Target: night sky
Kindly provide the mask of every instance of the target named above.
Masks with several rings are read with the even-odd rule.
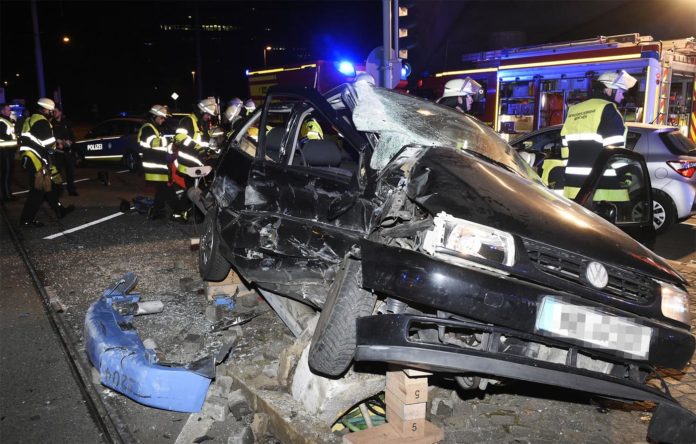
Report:
[[[180,108],[189,109],[195,93],[191,71],[197,71],[194,24],[218,26],[220,30],[204,30],[200,32],[203,96],[218,95],[225,99],[249,96],[244,71],[263,67],[263,47],[284,47],[284,51],[272,50],[267,53],[268,66],[319,59],[346,59],[361,63],[373,47],[381,45],[381,0],[356,0],[352,1],[266,1],[110,2],[38,1],[38,11],[47,95],[60,85],[65,111],[76,117],[107,117],[117,112],[143,112],[153,103],[171,103],[170,94],[175,91],[181,96],[178,101]],[[696,35],[696,0],[516,1],[502,0],[474,1],[400,0],[411,5],[409,21],[412,47],[409,59],[414,68],[415,75],[460,67],[461,53],[515,46],[631,32],[667,39]],[[24,98],[31,104],[38,98],[30,2],[2,0],[1,4],[0,78],[8,100]],[[71,39],[69,43],[62,42],[65,35]]]

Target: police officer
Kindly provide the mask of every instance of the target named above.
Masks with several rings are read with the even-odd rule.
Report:
[[[65,170],[67,187],[69,195],[74,196],[78,196],[74,183],[75,175],[75,167],[76,159],[72,148],[75,138],[70,121],[68,121],[60,107],[56,106],[54,110],[52,124],[57,146],[56,155],[56,159],[61,167]]]
[[[22,129],[20,143],[20,161],[23,168],[28,172],[29,180],[29,192],[19,222],[24,226],[40,226],[44,225],[35,218],[42,201],[46,200],[55,212],[58,218],[62,218],[75,208],[71,205],[65,208],[59,201],[59,189],[62,179],[54,164],[53,157],[56,141],[49,120],[56,106],[52,99],[40,98],[37,103],[39,107],[36,113],[25,120]]]
[[[476,96],[482,91],[482,86],[470,77],[462,79],[452,79],[445,84],[443,96],[438,99],[437,103],[443,104],[463,113],[470,113]]]
[[[15,132],[15,123],[11,116],[11,109],[9,104],[3,103],[0,106],[0,201],[16,200],[12,194],[11,190],[14,168],[14,158],[17,148],[17,138]]]
[[[250,115],[254,112],[256,108],[256,104],[255,103],[252,99],[248,99],[243,104],[245,112],[245,117]]]
[[[202,166],[204,164],[203,160],[209,147],[210,135],[209,131],[213,117],[217,114],[217,104],[214,98],[209,98],[200,101],[197,105],[197,110],[181,119],[176,130],[175,140],[175,144],[178,150],[177,157],[177,170],[184,175],[189,167]]]
[[[170,164],[175,160],[162,133],[162,126],[167,116],[166,109],[160,105],[154,105],[150,108],[148,121],[142,125],[137,134],[137,138],[143,154],[142,166],[146,181],[155,185],[154,203],[148,214],[149,219],[156,219],[164,216],[165,205],[169,204],[173,210],[176,206],[176,195],[171,182]]]
[[[592,95],[590,99],[570,107],[561,132],[563,146],[562,157],[567,158],[563,196],[573,199],[591,171],[596,159],[605,148],[625,147],[626,135],[626,127],[616,105],[621,103],[625,92],[636,84],[636,79],[622,69],[620,72],[607,72],[600,75],[594,85]],[[617,201],[628,201],[628,192],[617,184],[611,184],[611,178],[603,178],[593,200]]]

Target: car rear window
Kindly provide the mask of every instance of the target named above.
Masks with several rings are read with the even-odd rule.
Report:
[[[672,131],[659,133],[660,138],[672,154],[679,155],[696,155],[696,144],[684,136],[683,134],[676,130]]]

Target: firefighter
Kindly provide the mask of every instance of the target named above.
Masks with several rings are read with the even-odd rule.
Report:
[[[0,106],[0,199],[2,202],[16,199],[12,195],[11,189],[14,169],[14,158],[17,148],[17,138],[15,132],[15,123],[11,116],[11,109],[9,104],[3,103]]]
[[[142,151],[143,157],[142,166],[146,181],[155,184],[155,194],[153,206],[148,213],[148,219],[153,220],[164,216],[165,205],[169,204],[173,211],[178,208],[176,196],[171,179],[170,164],[174,163],[174,157],[162,133],[162,126],[167,116],[166,109],[160,105],[154,105],[150,108],[148,121],[142,125],[137,134],[137,139]]]
[[[75,209],[73,205],[66,207],[59,202],[60,187],[62,179],[53,161],[53,154],[56,144],[56,140],[49,120],[55,108],[55,104],[53,100],[46,98],[40,98],[37,103],[38,107],[37,112],[25,120],[22,126],[20,145],[20,162],[23,168],[28,172],[29,180],[29,192],[19,222],[24,226],[41,226],[44,225],[35,218],[44,198],[60,219]]]
[[[563,192],[564,196],[573,199],[591,171],[596,159],[605,148],[625,147],[626,135],[626,127],[617,106],[623,99],[625,92],[636,84],[636,79],[623,70],[619,72],[607,72],[600,75],[594,83],[592,97],[585,101],[570,107],[561,132],[563,146],[562,157],[567,159]],[[594,196],[595,201],[603,201],[624,202],[629,200],[627,189],[620,184],[620,178],[605,174]]]
[[[302,145],[308,140],[321,140],[324,138],[323,131],[320,125],[317,120],[313,117],[308,117],[303,123],[301,127],[300,134],[300,144]]]
[[[228,106],[223,114],[223,116],[221,124],[226,134],[226,138],[229,138],[234,131],[233,130],[237,129],[237,122],[241,121],[242,119],[240,115],[243,106],[241,100],[235,99],[239,102],[231,102]]]
[[[252,99],[248,99],[243,104],[245,112],[245,117],[250,115],[254,112],[256,108],[256,104],[255,103]]]
[[[445,84],[443,96],[436,102],[455,109],[463,113],[471,113],[472,107],[476,97],[482,92],[482,86],[470,77],[462,79],[452,79]]]
[[[177,156],[177,170],[184,175],[189,167],[201,166],[204,165],[204,158],[209,147],[211,122],[213,118],[217,113],[217,104],[214,98],[209,97],[199,102],[195,112],[185,116],[181,119],[176,130],[175,141],[175,146],[178,151]]]

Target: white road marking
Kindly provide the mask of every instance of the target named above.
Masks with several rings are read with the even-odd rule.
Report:
[[[28,190],[22,190],[24,191],[13,192],[12,195],[16,195],[28,193],[30,191]],[[93,179],[87,178],[82,178],[74,181],[74,183],[75,183],[92,180]],[[116,174],[125,173],[131,171],[126,169],[126,170],[117,171],[115,172]],[[67,182],[63,182],[62,185],[67,185]]]
[[[51,240],[64,235],[101,223],[119,216],[124,214],[126,214],[122,212],[118,212],[113,214],[91,222],[63,231],[59,233],[47,236],[42,239]]]

